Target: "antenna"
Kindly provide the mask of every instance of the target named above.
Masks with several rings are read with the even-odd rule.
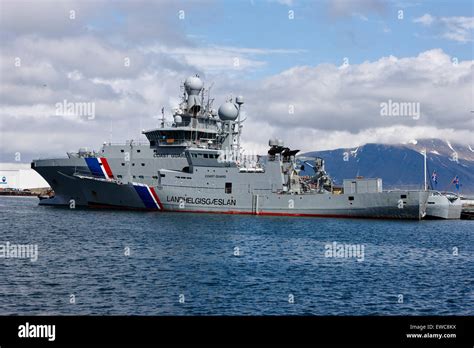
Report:
[[[203,87],[201,91],[201,105],[204,105],[204,100],[205,88]],[[201,108],[200,110],[200,114],[203,115],[204,115],[205,111],[206,110],[202,110],[205,108]]]
[[[241,107],[244,103],[244,101],[243,97],[239,95],[240,96],[237,96],[235,100],[237,105],[238,105],[238,122],[237,120],[238,125],[237,144],[238,151],[240,152],[240,146],[241,128]]]
[[[210,112],[211,104],[213,99],[210,99],[211,91],[212,86],[213,88],[214,83],[213,81],[207,90],[208,91],[207,98],[207,111]]]
[[[112,128],[113,126],[112,119],[110,119],[110,137],[109,141],[110,145],[112,143],[113,135],[113,128]]]
[[[161,128],[164,128],[165,123],[165,119],[164,108],[163,106],[161,110],[162,115],[161,122]]]

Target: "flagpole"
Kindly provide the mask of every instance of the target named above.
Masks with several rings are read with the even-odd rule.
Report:
[[[423,152],[424,158],[424,190],[427,191],[427,164],[426,147]]]

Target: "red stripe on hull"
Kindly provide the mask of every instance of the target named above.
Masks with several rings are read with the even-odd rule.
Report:
[[[104,168],[106,172],[109,177],[109,178],[113,178],[113,174],[109,165],[106,158],[102,157],[101,160]]]
[[[256,213],[249,211],[218,211],[186,210],[162,210],[168,212],[174,212],[181,213],[179,212],[192,213],[217,214],[224,214],[247,215],[275,216],[300,217],[310,217],[333,218],[349,218],[370,219],[391,220],[398,219],[394,217],[375,217],[361,216],[357,216],[338,214],[313,214],[291,213],[263,212]],[[419,220],[420,219],[414,218],[402,218],[407,219]]]

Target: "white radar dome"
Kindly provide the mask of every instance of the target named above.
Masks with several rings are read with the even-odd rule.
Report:
[[[219,118],[223,121],[233,121],[237,118],[239,110],[238,109],[236,105],[231,102],[228,101],[223,104],[219,107],[218,112]]]
[[[202,89],[204,85],[201,79],[197,76],[190,76],[185,80],[184,85],[187,93],[190,94],[198,94]]]

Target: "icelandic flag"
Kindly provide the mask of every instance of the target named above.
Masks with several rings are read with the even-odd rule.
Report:
[[[436,171],[433,171],[431,178],[435,185],[436,186],[437,186],[438,180],[438,176]]]
[[[460,184],[458,176],[456,175],[454,179],[452,181],[453,184],[455,184],[456,190],[460,191],[459,190]]]

